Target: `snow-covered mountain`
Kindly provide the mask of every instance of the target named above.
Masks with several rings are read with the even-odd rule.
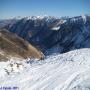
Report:
[[[9,31],[10,31],[17,34],[19,36],[26,40],[36,47],[40,49],[43,53],[46,53],[47,49],[49,52],[50,50],[51,49],[58,46],[60,54],[61,53],[63,53],[74,49],[85,48],[90,48],[90,43],[89,45],[90,41],[90,15],[85,15],[83,16],[72,17],[66,18],[61,18],[49,17],[51,16],[47,17],[48,16],[44,17],[38,17],[40,16],[36,17],[35,16],[31,17],[26,17],[20,20],[19,20],[9,28],[8,27]]]
[[[20,90],[90,90],[90,15],[85,15],[83,16],[71,17],[67,17],[57,18],[48,16],[42,17],[38,16],[38,17],[35,16],[31,17],[27,17],[20,19],[15,19],[17,20],[13,23],[6,24],[1,27],[0,35],[0,85],[0,89],[7,88],[15,89]],[[6,49],[8,53],[12,49],[13,51],[14,49],[15,53],[20,54],[21,53],[23,57],[23,52],[21,51],[25,48],[25,52],[27,51],[30,55],[34,56],[40,52],[40,58],[43,54],[44,57],[43,60],[32,58],[23,59],[18,57],[11,57],[7,59],[7,55],[3,53]],[[35,49],[34,51],[30,46],[29,48],[29,43],[33,48],[34,45]],[[10,48],[8,50],[7,46],[7,42]],[[3,29],[7,29],[8,31],[4,30],[6,31],[4,33]],[[2,59],[5,58],[1,62],[1,57]],[[5,43],[4,45],[3,43],[3,39]],[[35,50],[38,52],[35,54]],[[17,53],[17,51],[20,51],[20,53]],[[25,55],[29,55],[26,53],[24,53]],[[25,42],[22,43],[22,41],[25,41]],[[2,48],[4,50],[2,51],[1,50]],[[14,47],[19,46],[16,48]],[[1,36],[4,35],[4,37]],[[7,60],[5,60],[6,57]]]
[[[17,22],[19,19],[13,18],[15,19],[1,19],[0,22],[0,29],[5,28],[6,29],[10,28],[13,24]]]
[[[12,88],[15,87],[19,90],[90,90],[90,50],[88,47],[87,49],[83,49],[71,51],[67,53],[63,54],[59,54],[47,56],[45,60],[43,60],[45,61],[29,60],[30,59],[21,61],[20,60],[16,58],[12,58],[10,61],[6,62],[0,62],[0,86],[8,88],[8,87]]]

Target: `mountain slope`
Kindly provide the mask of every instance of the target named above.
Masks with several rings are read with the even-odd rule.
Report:
[[[90,88],[90,15],[86,15],[84,16],[80,16],[68,18],[63,18],[59,19],[54,17],[29,17],[18,20],[18,21],[9,27],[3,27],[9,29],[7,30],[0,30],[0,61],[2,60],[2,62],[0,62],[0,82],[1,87],[0,88],[8,88],[8,87],[12,89],[15,88],[21,90],[89,90]],[[43,54],[43,52],[45,54],[45,58]],[[40,59],[45,59],[43,60]]]
[[[54,47],[58,45],[59,48],[60,46],[60,48],[59,52],[62,53],[75,49],[84,48],[90,48],[90,43],[89,45],[90,41],[90,15],[83,15],[85,16],[80,16],[69,18],[62,19],[61,17],[61,19],[52,17],[45,17],[41,18],[35,17],[28,18],[24,18],[20,20],[9,28],[9,32],[10,31],[17,34],[19,36],[26,40],[36,47],[44,53],[48,50],[53,48]]]
[[[1,19],[0,22],[0,29],[4,28],[7,29],[8,29],[20,19]]]
[[[26,41],[22,39],[16,35],[12,33],[8,32],[10,31],[4,30],[0,30],[0,50],[1,50],[5,53],[7,53],[4,55],[8,56],[6,55],[12,56],[16,56],[26,58],[30,58],[31,57],[40,59],[43,58],[43,54],[38,50]]]
[[[20,90],[89,90],[90,86],[90,50],[88,47],[87,49],[83,49],[71,51],[67,53],[63,54],[53,55],[46,57],[45,61],[37,61],[35,60],[34,62],[30,61],[19,61],[15,58],[13,58],[17,61],[10,61],[6,63],[2,62],[0,62],[0,81],[0,85],[6,87],[11,86],[11,88],[16,87]],[[19,65],[19,67],[15,67],[17,66],[18,63]],[[9,76],[8,73],[7,74],[8,71],[9,73]],[[10,66],[13,65],[12,67]],[[13,67],[13,72],[12,70]]]

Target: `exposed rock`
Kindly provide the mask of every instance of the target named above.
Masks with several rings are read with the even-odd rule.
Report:
[[[0,54],[0,62],[3,61],[8,61],[9,59],[8,55],[4,55]]]
[[[25,58],[32,58],[30,57],[34,58],[43,59],[44,57],[43,53],[41,52],[29,43],[16,35],[6,30],[0,30],[0,50],[2,50],[5,54],[5,55],[18,57]],[[2,57],[3,59],[4,55],[0,55],[0,57]]]

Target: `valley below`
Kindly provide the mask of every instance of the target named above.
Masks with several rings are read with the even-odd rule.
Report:
[[[25,17],[20,19],[14,18],[16,19],[4,20],[0,21],[0,90],[2,90],[6,88],[12,90],[16,89],[17,90],[90,90],[90,15],[83,15],[85,16],[68,17],[58,18],[49,16],[41,17],[34,16],[30,17]]]

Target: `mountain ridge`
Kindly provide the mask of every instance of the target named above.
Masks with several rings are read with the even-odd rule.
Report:
[[[64,52],[69,50],[65,50],[68,48],[69,49],[74,46],[77,48],[82,48],[86,45],[82,45],[81,43],[84,43],[84,39],[87,38],[89,41],[90,29],[90,16],[88,15],[84,15],[86,16],[78,16],[70,18],[64,19],[60,18],[62,19],[51,17],[49,17],[45,18],[47,17],[40,19],[28,19],[28,20],[24,18],[20,20],[12,26],[9,30],[10,31],[17,34],[19,36],[23,38],[37,47],[44,52],[45,51],[48,49],[52,48],[54,46],[58,43],[60,46],[61,47],[63,46],[64,49],[60,52]],[[83,39],[83,42],[81,42],[82,40],[78,43],[78,45],[75,44],[78,42],[75,38],[82,39]],[[74,45],[70,45],[72,44],[74,43]],[[87,41],[86,39],[85,41]]]
[[[52,17],[48,16],[50,17],[45,16],[47,17],[38,17],[34,16],[30,17],[26,17],[21,19],[19,19],[9,27],[8,25],[8,28],[4,27],[5,28],[9,30],[7,31],[9,31],[16,34],[18,36],[22,38],[30,43],[35,47],[39,49],[39,50],[45,54],[47,52],[53,50],[53,48],[57,48],[58,45],[59,53],[63,53],[67,52],[71,50],[83,48],[90,48],[90,43],[89,45],[90,41],[90,15],[85,15],[83,16],[67,17],[58,18]],[[54,54],[54,51],[53,52]]]

